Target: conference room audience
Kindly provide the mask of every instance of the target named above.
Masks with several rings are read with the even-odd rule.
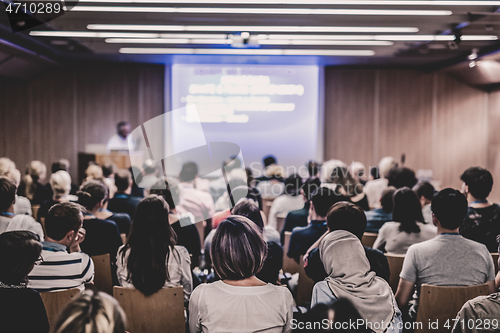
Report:
[[[132,178],[132,174],[127,169],[122,169],[117,171],[115,175],[115,183],[117,190],[113,198],[109,200],[107,208],[112,212],[117,213],[124,213],[128,214],[131,219],[133,219],[136,207],[142,198],[135,196],[131,195],[133,181]]]
[[[381,228],[385,222],[392,221],[393,219],[392,210],[393,212],[393,196],[396,189],[394,187],[390,186],[383,191],[380,200],[380,208],[376,208],[370,211],[365,212],[367,220],[366,232],[378,233]]]
[[[437,193],[433,198],[431,208],[434,215],[433,222],[437,228],[438,235],[430,240],[410,246],[406,254],[400,276],[400,280],[396,294],[396,298],[400,308],[413,320],[415,320],[418,308],[418,302],[421,284],[444,286],[468,286],[488,283],[489,293],[495,292],[494,277],[495,279],[494,265],[491,255],[485,245],[462,237],[459,233],[459,227],[467,213],[467,201],[464,195],[458,191],[450,188],[446,188]],[[416,285],[416,293],[413,292]]]
[[[19,215],[27,215],[32,216],[32,210],[30,201],[25,197],[21,196],[16,193],[14,207],[14,214]],[[21,179],[21,174],[19,170],[15,169],[11,169],[5,174],[0,174],[0,176],[5,176],[13,181],[17,188],[19,187]]]
[[[51,190],[52,196],[49,200],[44,201],[40,206],[38,211],[37,218],[40,221],[45,218],[49,209],[54,205],[60,202],[71,201],[76,201],[78,197],[71,196],[69,195],[71,190],[71,176],[65,171],[60,170],[52,174],[49,182]]]
[[[287,256],[294,259],[298,264],[300,261],[300,256],[305,254],[310,247],[327,231],[327,219],[326,217],[329,210],[334,204],[340,201],[347,201],[349,200],[345,197],[337,195],[334,191],[326,187],[321,187],[311,195],[311,202],[309,210],[309,224],[305,227],[295,227],[292,232],[290,239],[289,248],[287,249]]]
[[[471,167],[464,171],[460,178],[463,182],[463,192],[467,197],[469,206],[466,217],[460,227],[460,234],[466,238],[476,241],[485,245],[491,253],[496,252],[498,248],[498,240],[497,238],[500,233],[500,205],[489,202],[487,199],[492,189],[493,183],[493,178],[490,172],[484,168],[476,167]]]
[[[303,197],[299,194],[303,184],[302,179],[298,174],[293,174],[285,179],[284,186],[284,193],[278,197],[273,201],[270,209],[268,221],[268,225],[275,228],[279,232],[280,232],[277,219],[278,215],[282,215],[286,216],[290,211],[296,210],[301,208],[304,206],[304,202]]]
[[[292,211],[288,213],[285,219],[284,225],[280,233],[281,244],[284,244],[285,232],[287,231],[292,232],[295,227],[304,227],[308,225],[308,220],[310,205],[310,201],[312,193],[319,189],[321,185],[321,182],[319,178],[308,178],[304,183],[302,187],[300,192],[303,198],[304,202],[304,206],[300,209]]]
[[[246,217],[238,216],[230,216],[219,225],[213,239],[211,250],[213,264],[216,274],[222,279],[210,284],[201,284],[192,292],[189,308],[189,329],[191,333],[220,331],[231,332],[255,332],[259,331],[282,332],[291,332],[291,321],[293,317],[293,299],[290,291],[286,288],[261,281],[255,276],[261,269],[264,264],[267,253],[267,246],[257,225]]]
[[[59,316],[51,332],[54,333],[78,333],[82,332],[89,333],[126,333],[126,317],[124,311],[113,297],[101,292],[95,292],[89,290],[86,291],[73,301],[68,304]]]
[[[94,273],[94,266],[92,260],[88,254],[81,252],[80,244],[85,237],[85,231],[83,228],[83,218],[82,211],[85,209],[76,203],[64,202],[55,205],[50,209],[45,220],[46,237],[44,242],[42,242],[42,251],[41,255],[44,260],[42,264],[35,266],[28,277],[28,287],[35,289],[40,292],[63,290],[73,288],[78,288],[83,291],[85,284],[93,281]]]
[[[353,204],[348,202],[338,202],[331,207],[327,215],[327,223],[328,231],[311,246],[304,257],[305,265],[305,271],[308,276],[316,282],[324,280],[328,275],[325,270],[323,263],[320,257],[319,245],[324,237],[330,232],[338,230],[344,230],[354,234],[361,242],[367,223],[365,214],[358,214],[359,208]],[[370,247],[364,246],[365,253],[370,265],[370,271],[377,273],[375,274],[388,282],[390,277],[390,273],[388,261],[385,255],[379,250]]]
[[[138,289],[146,296],[152,295],[164,287],[183,286],[184,302],[187,306],[192,291],[193,285],[190,265],[191,263],[189,253],[185,247],[176,245],[176,235],[169,223],[169,207],[163,197],[156,195],[149,195],[142,200],[137,207],[137,212],[134,217],[130,234],[125,244],[119,248],[116,260],[118,281],[121,286]]]
[[[328,276],[325,280],[314,284],[311,303],[312,308],[318,303],[331,304],[341,298],[349,300],[360,313],[361,318],[372,323],[386,323],[387,326],[375,325],[369,328],[378,333],[387,332],[402,332],[402,319],[401,314],[388,283],[370,270],[370,266],[360,241],[354,234],[344,230],[337,230],[328,234],[321,242],[319,248],[321,258]],[[360,218],[353,215],[364,215],[363,211],[351,205],[350,211],[354,218]],[[335,213],[334,207],[329,215]],[[342,210],[341,206],[336,206]]]
[[[18,194],[25,197],[29,199],[32,205],[39,205],[46,200],[50,199],[49,194],[45,187],[42,183],[46,176],[46,166],[43,162],[39,161],[31,161],[27,166],[26,170],[25,175],[21,180],[18,190]]]
[[[342,195],[350,199],[349,201],[357,205],[364,210],[368,210],[370,209],[367,197],[363,191],[363,187],[351,174],[347,168],[343,167],[335,167],[330,175],[328,184],[325,184],[326,187],[329,184],[335,184],[338,186],[331,186],[337,195]]]
[[[432,224],[432,216],[431,205],[432,199],[436,191],[433,185],[428,182],[422,182],[416,184],[413,188],[419,199],[421,203],[422,207],[422,212],[424,219],[426,223]]]
[[[392,168],[396,168],[398,166],[398,162],[394,158],[390,156],[386,156],[379,161],[378,168],[379,172],[377,176],[380,177],[372,180],[367,181],[364,187],[364,192],[366,193],[370,207],[375,208],[380,207],[380,200],[383,190],[388,187],[388,178],[389,172]]]
[[[8,178],[0,175],[0,233],[16,230],[29,230],[35,233],[43,240],[44,236],[42,226],[29,215],[14,215],[14,203],[16,196],[16,185]]]
[[[27,276],[34,266],[40,264],[43,259],[40,255],[42,250],[42,245],[38,236],[30,231],[12,231],[0,234],[0,331],[5,332],[28,333],[47,333],[49,330],[49,324],[44,304],[38,292],[30,288],[26,288]]]
[[[404,187],[394,192],[393,199],[393,222],[386,222],[380,229],[376,240],[372,247],[388,253],[399,254],[405,254],[411,245],[431,239],[435,237],[437,231],[435,226],[424,223],[420,201],[414,191],[407,187]]]

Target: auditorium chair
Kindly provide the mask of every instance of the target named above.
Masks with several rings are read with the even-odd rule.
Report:
[[[68,303],[77,298],[80,294],[80,290],[77,288],[72,288],[72,289],[50,292],[41,292],[40,295],[45,307],[50,327],[54,327],[60,314],[64,309]]]
[[[297,288],[296,304],[299,305],[311,302],[313,288],[315,283],[311,278],[309,278],[305,272],[303,256],[300,257],[299,272],[299,276]]]
[[[92,256],[91,258],[94,264],[94,287],[99,291],[101,291],[111,295],[113,294],[112,274],[110,260],[110,256],[107,252],[107,254]]]
[[[491,255],[493,259],[495,270],[495,274],[497,274],[499,270],[498,262],[499,258],[499,253],[491,253]]]
[[[415,326],[415,333],[439,333],[450,332],[457,314],[464,304],[469,300],[479,296],[488,295],[489,291],[487,284],[471,286],[454,287],[444,286],[434,286],[423,284],[420,291],[418,312],[417,313],[416,323],[422,323],[421,327]],[[437,321],[438,327],[431,325]]]
[[[362,237],[362,242],[363,246],[364,246],[372,248],[374,243],[378,236],[378,234],[377,233],[373,233],[365,232]]]
[[[284,226],[286,217],[287,214],[278,214],[277,217],[277,229],[278,233],[279,231],[280,233]]]
[[[385,255],[388,261],[390,272],[389,284],[391,287],[395,295],[399,282],[399,276],[402,269],[403,264],[405,256],[405,255],[398,254],[394,254],[386,253]]]
[[[163,288],[154,294],[146,297],[141,291],[133,288],[127,288],[115,286],[113,290],[113,295],[117,300],[125,312],[127,319],[127,330],[131,333],[185,333],[184,300],[183,291],[183,287]]]
[[[300,267],[298,263],[293,259],[287,256],[287,252],[289,247],[290,241],[290,239],[292,232],[286,231],[284,234],[283,256],[283,264],[282,268],[284,273],[289,273],[294,274],[299,272]]]

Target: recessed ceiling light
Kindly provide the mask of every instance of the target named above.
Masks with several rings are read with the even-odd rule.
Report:
[[[266,4],[295,5],[383,5],[422,6],[474,6],[500,6],[500,1],[442,1],[408,0],[345,0],[341,1],[331,0],[286,0],[288,1],[280,0],[217,0],[218,4]],[[167,4],[171,3],[180,4],[213,4],[213,0],[78,0],[82,3],[158,3]]]
[[[70,11],[91,12],[121,12],[144,13],[192,13],[215,14],[262,14],[285,15],[353,15],[386,16],[447,16],[453,13],[448,10],[407,10],[385,9],[322,9],[300,8],[242,8],[210,7],[206,8],[192,7],[134,7],[112,6],[75,6]]]
[[[389,46],[395,44],[391,41],[359,40],[276,40],[272,40],[259,40],[259,44],[272,45],[339,45],[360,46],[364,46],[368,45],[373,46]],[[109,38],[104,41],[107,43],[117,43],[140,44],[232,44],[232,39],[176,39],[154,38],[150,39],[134,38]]]

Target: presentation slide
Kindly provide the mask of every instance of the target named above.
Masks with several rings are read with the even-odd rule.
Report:
[[[251,167],[254,171],[259,169],[263,157],[270,154],[276,155],[279,165],[301,167],[308,160],[317,158],[318,149],[319,89],[319,66],[212,65],[177,64],[172,66],[171,79],[171,94],[172,110],[185,109],[181,112],[173,112],[169,124],[170,150],[181,151],[186,142],[186,135],[195,123],[200,123],[207,142],[230,142],[238,145],[246,167]]]

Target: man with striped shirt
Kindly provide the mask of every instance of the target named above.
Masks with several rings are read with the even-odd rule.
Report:
[[[81,252],[79,244],[85,239],[85,231],[82,227],[83,223],[82,209],[80,205],[68,202],[63,202],[51,207],[45,220],[46,236],[41,255],[44,261],[39,265],[35,266],[28,277],[29,280],[28,287],[35,289],[40,292],[54,291],[68,289],[77,287],[83,291],[85,284],[93,282],[94,272],[94,266],[90,257],[86,254]]]

